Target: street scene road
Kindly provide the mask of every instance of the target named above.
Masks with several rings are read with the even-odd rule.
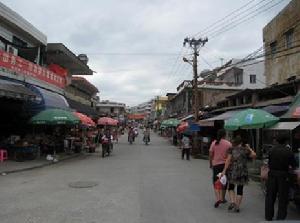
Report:
[[[149,223],[160,222],[175,223],[183,222],[187,223],[212,222],[259,222],[263,220],[264,212],[264,200],[258,184],[252,181],[245,189],[245,197],[240,213],[227,213],[227,205],[222,205],[216,210],[213,206],[214,199],[211,184],[211,174],[207,161],[192,159],[191,161],[181,160],[179,150],[175,147],[170,145],[169,141],[152,133],[151,145],[145,146],[142,142],[142,136],[138,137],[133,145],[129,145],[125,135],[115,146],[112,156],[101,159],[100,152],[60,163],[45,168],[1,176],[0,185],[1,194],[0,199],[0,215],[1,223],[16,223],[33,222],[46,223],[50,222],[63,223],[92,222],[115,223]],[[93,188],[71,188],[69,184],[76,182],[98,183]],[[289,219],[299,219],[299,216],[291,206],[289,213]]]
[[[0,219],[0,223],[183,223],[214,222],[218,223],[259,222],[281,220],[294,220],[300,222],[300,0],[166,0],[162,1],[132,0],[88,1],[72,0],[66,1],[56,0],[40,1],[0,0]]]

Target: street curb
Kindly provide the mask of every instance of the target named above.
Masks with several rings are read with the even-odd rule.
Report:
[[[20,169],[12,170],[8,171],[4,171],[0,172],[0,175],[2,175],[4,176],[8,174],[14,173],[23,172],[35,169],[41,168],[52,165],[62,163],[60,162],[76,158],[82,156],[86,155],[84,154],[82,154],[78,153],[80,154],[75,154],[71,156],[65,157],[61,159],[57,162],[50,162],[37,165],[30,167],[28,167]]]

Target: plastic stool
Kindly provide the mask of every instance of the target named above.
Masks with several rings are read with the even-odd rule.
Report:
[[[4,162],[3,161],[8,159],[7,151],[8,150],[0,149],[0,162]]]

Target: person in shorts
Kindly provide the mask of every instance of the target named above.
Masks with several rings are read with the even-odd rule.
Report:
[[[228,152],[228,150],[233,146],[230,142],[225,139],[226,133],[224,129],[220,129],[217,133],[217,139],[213,141],[210,147],[209,153],[210,167],[213,171],[213,185],[215,185],[215,183],[218,179],[217,175],[223,171]],[[226,188],[226,184],[222,189],[214,187],[215,194],[216,198],[216,203],[215,201],[214,207],[217,208],[220,204],[225,203],[226,203],[225,196]],[[222,198],[219,197],[220,191],[222,194]]]

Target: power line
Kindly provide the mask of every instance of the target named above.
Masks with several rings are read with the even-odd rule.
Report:
[[[241,7],[237,9],[223,18],[217,21],[200,32],[194,35],[196,35],[200,34],[202,32],[207,31],[208,34],[210,31],[213,36],[211,37],[214,38],[231,29],[245,22],[266,11],[270,9],[283,2],[285,0],[281,0],[279,3],[274,4],[267,8],[264,8],[274,1],[275,0],[272,0],[263,5],[258,8],[255,7],[257,7],[264,2],[267,0],[262,0],[258,3],[250,7],[248,7],[250,4],[254,2],[254,0],[252,0],[247,3]],[[224,20],[225,18],[229,18],[230,19],[226,21],[231,21],[236,18],[238,18],[239,15],[240,17],[240,18],[216,30],[216,27],[220,27],[219,23],[224,24]],[[253,57],[260,53],[262,50],[263,52],[263,47],[261,48],[255,52],[249,55],[244,59],[247,59]],[[180,63],[175,70],[175,72],[170,75],[171,77],[174,73],[174,76],[176,76],[177,72],[182,70],[182,66]],[[241,16],[242,15],[246,12],[254,8],[256,9],[244,15],[244,17]],[[203,61],[207,64],[212,68],[212,67],[207,61]],[[245,8],[248,8],[237,14],[235,14]],[[175,66],[178,62],[178,56],[177,59],[175,63]],[[236,15],[232,17],[233,13],[234,14]],[[255,15],[251,16],[249,16],[253,14]],[[262,9],[264,10],[259,10]],[[212,31],[215,30],[214,32]]]
[[[199,55],[202,60],[212,69],[213,69],[213,67],[203,56]]]
[[[224,21],[224,18],[227,18],[231,16],[235,13],[241,10],[249,5],[256,0],[252,0],[247,3],[239,8],[235,10],[223,18],[215,22],[214,24],[207,27],[203,30],[201,32],[202,32],[209,29],[213,26],[214,26],[220,22],[220,21]],[[182,70],[182,64],[178,63],[180,56],[176,58],[175,62],[172,67],[171,72],[168,78],[166,79],[169,79],[173,74],[174,78],[178,72]],[[198,35],[200,32],[198,34],[197,32],[194,36]],[[265,1],[267,0],[261,0],[261,2]],[[261,3],[256,4],[257,5]],[[178,65],[178,66],[175,65],[179,64]],[[206,62],[208,63],[207,60]],[[182,53],[182,50],[181,51]]]
[[[173,52],[130,52],[126,53],[112,52],[106,52],[100,53],[102,52],[96,53],[98,52],[95,52],[91,53],[86,53],[89,55],[97,55],[114,56],[175,56],[179,54],[177,51],[177,53]]]
[[[209,29],[213,27],[220,22],[225,21],[223,20],[231,16],[235,13],[239,11],[247,6],[253,2],[257,0],[252,0],[246,3],[246,4],[235,10],[231,12],[224,17],[216,21],[210,25],[204,28],[204,29],[197,33],[193,35],[195,37],[203,32],[208,30]]]
[[[210,29],[216,25],[220,22],[222,22],[223,24],[224,19],[230,17],[237,12],[238,12],[244,8],[245,8],[253,2],[256,0],[250,0],[250,1],[246,3],[246,4],[235,10],[221,19],[216,21],[216,22],[211,25],[207,27],[203,30],[202,31],[195,34],[194,36],[195,36],[201,33],[202,32],[203,32]],[[202,57],[201,57],[202,59],[208,66],[212,68],[212,65],[209,64],[208,61],[207,61]],[[259,1],[261,2],[255,5],[255,6],[260,4],[260,3],[265,1],[267,0],[263,0]],[[253,5],[250,9],[254,7]],[[240,15],[241,15],[241,13],[237,14]]]
[[[169,81],[171,77],[174,73],[174,71],[177,67],[178,62],[180,59],[184,49],[185,48],[181,47],[180,53],[178,53],[176,58],[167,77],[165,81],[165,83],[169,82]],[[162,95],[162,91],[163,91],[161,88],[161,93]]]
[[[241,24],[246,22],[260,14],[267,11],[280,4],[285,0],[280,0],[280,1],[265,9],[260,11],[252,16],[244,19],[237,23],[238,24],[231,23],[225,26],[221,29],[211,34],[210,40],[211,39],[212,39],[236,27]],[[229,28],[226,28],[227,27]]]
[[[229,67],[233,67],[238,65],[244,63],[258,59],[263,57],[267,57],[271,55],[273,55],[273,57],[271,58],[267,58],[263,60],[258,61],[252,64],[247,64],[239,66],[240,67],[244,67],[248,66],[265,61],[266,60],[275,59],[286,56],[295,54],[300,53],[300,50],[293,52],[281,55],[274,57],[274,55],[286,52],[300,47],[300,44],[299,44],[292,47],[279,51],[275,52],[277,53],[272,53],[262,54],[252,58],[250,58],[246,60],[242,60],[236,63],[221,67],[220,69],[224,69]],[[298,41],[294,41],[294,43],[296,42],[300,42],[300,40],[296,40]]]
[[[266,46],[270,47],[268,45],[273,42],[264,42],[264,45],[253,52],[248,55],[239,62],[233,65],[235,65],[249,61],[250,61],[261,58],[267,56],[272,55],[270,53],[264,52],[265,48],[264,46]],[[296,27],[300,25],[300,20],[297,20],[291,27],[295,28]],[[286,47],[285,43],[283,43],[283,45],[276,49],[278,50]],[[300,42],[300,40],[296,40],[290,43],[293,44],[299,42]],[[294,35],[300,32],[300,31],[298,31],[293,33]],[[278,51],[278,53],[286,51],[284,50],[282,51]],[[285,50],[289,50],[292,48],[289,48]],[[228,66],[232,66],[232,63],[231,65]],[[222,68],[226,66],[221,67]],[[290,19],[289,21],[291,21]]]
[[[233,15],[231,18],[223,20],[221,23],[214,27],[211,27],[210,29],[203,33],[203,35],[209,35],[217,30],[220,30],[224,28],[221,26],[227,26],[226,23],[230,22],[232,22],[228,24],[236,23],[235,22],[244,18],[254,13],[260,9],[263,8],[275,0],[268,0],[268,2],[262,6],[255,8],[267,0],[261,0],[260,2],[256,4],[249,8],[247,8],[243,11],[237,14],[238,15]],[[251,10],[253,11],[249,11],[251,12],[248,11]],[[253,10],[251,9],[255,9]],[[220,27],[222,28],[219,28]]]

